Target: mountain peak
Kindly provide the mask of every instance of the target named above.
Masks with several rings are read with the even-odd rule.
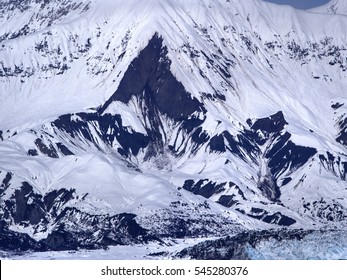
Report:
[[[332,0],[326,4],[315,8],[310,10],[310,11],[318,13],[323,13],[339,15],[347,15],[347,5],[346,1],[338,0]]]

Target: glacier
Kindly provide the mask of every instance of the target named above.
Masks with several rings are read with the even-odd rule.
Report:
[[[185,259],[194,260],[198,259],[219,260],[239,259],[244,260],[347,260],[347,243],[345,231],[323,231],[311,232],[300,238],[281,239],[268,233],[260,232],[258,236],[259,240],[244,244],[241,250],[237,250],[229,245],[224,244],[215,238],[208,241],[204,238],[190,239],[174,239],[166,240],[165,244],[151,243],[147,244],[125,245],[111,246],[105,249],[69,251],[27,252],[0,251],[1,258],[7,260],[40,260],[44,259],[57,260],[72,260],[74,259],[85,260],[172,260]],[[208,246],[209,242],[212,243],[212,249]],[[223,246],[216,245],[217,242],[222,243]],[[195,246],[198,250],[199,254],[194,251]],[[261,238],[268,235],[268,237],[263,239]]]

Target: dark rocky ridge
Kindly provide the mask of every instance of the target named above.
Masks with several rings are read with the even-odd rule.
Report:
[[[303,166],[317,153],[317,149],[297,145],[291,141],[291,134],[285,131],[285,127],[287,123],[281,110],[275,114],[265,118],[256,119],[252,124],[251,120],[246,121],[250,127],[239,134],[235,136],[231,135],[227,130],[222,133],[211,138],[209,145],[212,152],[217,152],[222,153],[229,152],[247,162],[248,158],[259,165],[259,158],[263,158],[267,160],[268,174],[261,174],[263,177],[258,185],[265,197],[275,202],[280,199],[280,185],[278,181],[279,177],[285,173],[291,173]],[[268,147],[262,155],[261,148],[266,142]]]
[[[250,217],[254,218],[269,224],[274,224],[287,227],[292,225],[296,223],[296,220],[283,214],[279,212],[271,213],[263,209],[257,208],[252,207],[250,211],[248,212],[243,211],[245,210],[239,209],[235,209],[244,214],[245,214]]]
[[[224,186],[228,183],[225,183],[227,182],[218,184],[214,182],[209,181],[208,179],[203,179],[205,180],[200,180],[196,183],[192,180],[186,180],[183,186],[183,188],[197,195],[200,195],[206,198],[210,198],[213,194],[217,194],[225,190]]]
[[[75,189],[61,189],[51,191],[43,195],[36,193],[33,187],[28,182],[23,182],[14,192],[10,199],[0,200],[1,211],[0,216],[0,250],[17,252],[34,251],[51,251],[106,248],[112,245],[127,245],[142,244],[150,242],[162,242],[161,238],[174,238],[218,236],[223,236],[239,230],[240,226],[230,219],[218,214],[211,213],[208,202],[190,205],[177,201],[161,212],[155,212],[149,216],[140,218],[131,213],[120,213],[115,215],[92,213],[74,207],[75,203],[90,203],[86,200],[87,194],[77,194]],[[48,236],[37,241],[25,233],[18,233],[12,230],[11,226],[26,228],[32,234],[43,234],[48,232]],[[12,183],[11,176],[9,172],[2,181],[1,190],[5,189]],[[190,216],[191,212],[195,215]]]
[[[261,231],[250,231],[241,233],[235,236],[220,239],[212,241],[206,241],[191,247],[187,248],[176,254],[175,258],[187,258],[199,260],[246,260],[250,259],[247,249],[249,246],[255,248],[261,241],[265,241],[270,239],[274,239],[279,241],[284,240],[300,240],[314,231],[293,230],[289,231],[285,230],[272,231],[266,230]]]
[[[347,177],[347,162],[343,161],[340,156],[335,156],[329,152],[326,152],[326,154],[320,154],[319,157],[320,162],[323,167],[327,170],[331,172],[336,176],[341,178],[341,179],[346,181]]]
[[[280,202],[281,193],[280,188],[292,179],[288,176],[283,180],[279,180],[283,174],[290,174],[297,169],[305,165],[316,153],[314,148],[299,146],[290,141],[291,135],[285,131],[286,119],[281,111],[269,117],[258,119],[253,123],[249,120],[250,128],[235,136],[226,131],[211,138],[199,127],[195,129],[191,136],[195,144],[193,152],[207,142],[211,152],[225,153],[229,152],[247,162],[250,158],[253,163],[259,164],[259,157],[267,158],[268,174],[259,175],[258,187],[266,198],[274,202]],[[101,112],[75,114],[75,117],[68,115],[62,116],[54,122],[53,126],[75,138],[81,137],[98,147],[98,142],[94,138],[91,128],[93,126],[103,142],[112,146],[116,140],[121,146],[117,150],[124,158],[130,155],[137,156],[141,148],[147,148],[145,160],[149,157],[159,155],[164,146],[163,140],[165,136],[160,128],[162,127],[159,109],[155,107],[155,102],[148,101],[141,108],[147,109],[143,111],[143,119],[150,119],[147,129],[147,135],[135,132],[123,126],[121,115],[102,114]],[[183,188],[196,194],[208,198],[225,190],[226,183],[218,184],[205,179],[198,182],[187,180]],[[263,208],[260,213],[239,211],[242,213],[253,218],[261,220],[267,223],[288,226],[295,224],[296,220],[281,213],[270,213]],[[217,202],[228,207],[234,207],[241,201],[248,201],[241,192],[238,199],[233,196],[223,196]],[[136,97],[146,98],[154,96],[145,90]],[[265,143],[272,143],[263,154],[261,147]],[[201,121],[196,120],[192,127],[199,125]],[[182,129],[188,125],[183,120]],[[175,154],[175,150],[171,149],[171,153]]]
[[[145,101],[147,107],[155,107],[161,113],[177,121],[185,120],[187,117],[195,112],[201,112],[205,110],[202,104],[188,93],[180,82],[179,83],[170,70],[171,61],[167,57],[167,49],[163,44],[163,39],[157,34],[155,34],[144,49],[140,53],[137,58],[134,59],[125,73],[123,78],[117,90],[114,94],[104,105],[100,110],[101,114],[107,108],[112,101],[119,101],[128,103],[133,96]]]
[[[164,153],[165,142],[167,137],[162,121],[162,115],[175,121],[176,124],[181,124],[181,128],[189,132],[198,127],[203,122],[197,115],[193,116],[194,113],[200,113],[206,111],[202,103],[188,93],[180,82],[175,78],[170,69],[171,62],[167,56],[167,47],[163,45],[163,39],[156,33],[146,46],[132,62],[126,71],[117,90],[105,104],[98,110],[101,115],[111,103],[115,101],[119,101],[127,104],[132,98],[136,99],[138,108],[141,108],[142,117],[149,140],[149,144],[147,150],[145,158],[146,159],[160,155]],[[173,151],[174,147],[169,147]]]
[[[79,197],[73,189],[63,189],[52,191],[43,196],[34,192],[33,186],[24,181],[21,187],[16,190],[11,199],[1,202],[1,206],[2,210],[0,226],[0,250],[14,250],[25,251],[29,250],[42,251],[53,250],[57,251],[62,250],[76,250],[80,248],[91,249],[104,248],[110,245],[121,245],[148,242],[148,241],[159,240],[155,237],[150,235],[135,221],[136,215],[127,213],[123,213],[112,216],[103,214],[104,215],[89,214],[68,205],[70,201],[83,201],[86,195]],[[14,232],[8,228],[11,225],[17,225],[25,228],[31,226],[36,233],[46,231],[50,228],[50,232],[47,237],[37,241],[31,238],[27,234]],[[8,183],[2,183],[1,188]],[[6,181],[9,181],[7,176]]]
[[[131,154],[136,156],[141,148],[145,148],[150,143],[147,135],[130,130],[124,126],[120,115],[116,114],[115,115],[107,114],[102,115],[97,112],[90,113],[81,113],[64,115],[60,117],[52,123],[52,126],[65,133],[66,133],[74,139],[80,139],[89,141],[93,145],[100,149],[99,145],[94,138],[90,127],[94,127],[97,132],[97,136],[106,144],[112,146],[115,141],[117,141],[122,145],[118,149],[118,153],[125,157],[129,156]],[[66,155],[72,154],[72,152],[61,143],[57,143],[58,148]],[[78,119],[74,119],[73,116],[78,117]]]
[[[204,105],[186,91],[181,83],[177,81],[170,70],[171,61],[167,57],[167,49],[163,44],[163,39],[156,33],[148,44],[131,63],[115,93],[96,111],[88,113],[76,113],[77,120],[70,114],[59,117],[52,125],[70,136],[74,138],[83,138],[98,148],[100,148],[90,128],[94,127],[102,141],[112,146],[115,140],[121,145],[117,152],[127,158],[130,154],[137,156],[140,150],[146,148],[145,160],[163,154],[166,139],[167,137],[163,122],[165,117],[170,119],[183,130],[191,134],[198,147],[209,138],[198,127],[203,121],[199,115],[205,112]],[[105,113],[106,109],[110,106],[112,102],[119,101],[127,104],[134,97],[141,112],[140,118],[143,122],[146,134],[139,133],[123,126],[121,115]],[[41,152],[51,157],[56,157],[58,149],[64,156],[74,154],[62,143],[43,143],[40,138],[35,143]],[[174,153],[178,153],[173,146],[167,147]],[[35,155],[35,151],[30,151],[30,155]]]
[[[339,129],[340,127],[340,132],[337,138],[336,137],[336,141],[340,143],[346,147],[347,147],[347,116],[345,113],[340,119],[338,123]]]

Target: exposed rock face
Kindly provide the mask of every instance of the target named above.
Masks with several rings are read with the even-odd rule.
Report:
[[[75,190],[70,190],[62,189],[50,192],[43,196],[35,193],[32,186],[26,182],[23,182],[22,186],[16,190],[12,198],[2,203],[0,250],[18,250],[22,251],[31,250],[45,251],[46,250],[75,250],[79,248],[87,248],[92,249],[101,248],[110,245],[128,244],[141,242],[145,242],[156,239],[147,233],[135,220],[136,215],[125,213],[113,216],[105,215],[94,215],[83,212],[73,207],[67,206],[73,201],[79,200],[83,201],[84,197],[80,198],[76,195]],[[46,238],[37,241],[31,238],[27,234],[17,233],[9,229],[10,224],[16,226],[33,228],[35,233],[43,233],[50,231]]]
[[[305,231],[299,230],[287,231],[283,230],[275,231],[267,231],[251,231],[239,234],[235,236],[216,240],[203,242],[195,246],[183,250],[176,255],[177,258],[187,258],[201,260],[246,260],[250,259],[248,252],[248,248],[251,247],[255,248],[260,242],[269,240],[270,239],[274,239],[278,241],[287,240],[299,240],[313,232],[311,231]]]
[[[174,77],[170,69],[171,62],[167,57],[167,47],[163,45],[163,39],[157,34],[152,37],[147,45],[132,62],[126,72],[117,90],[114,94],[99,111],[103,112],[111,102],[116,100],[121,102],[128,103],[132,97],[135,97],[141,105],[149,111],[142,113],[147,113],[150,120],[155,121],[157,118],[155,114],[159,112],[177,121],[184,120],[194,112],[200,112],[204,110],[203,106],[197,99],[192,97],[185,89],[183,85]]]

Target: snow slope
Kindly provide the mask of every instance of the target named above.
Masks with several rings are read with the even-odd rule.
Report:
[[[322,13],[332,14],[347,15],[347,4],[345,1],[339,0],[331,0],[331,1],[324,5],[323,5],[310,10],[313,12]]]

